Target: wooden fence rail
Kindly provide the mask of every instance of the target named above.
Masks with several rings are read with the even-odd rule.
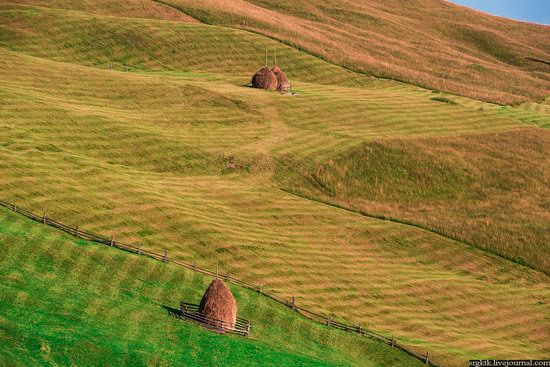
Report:
[[[180,304],[180,315],[187,319],[194,321],[206,327],[219,332],[227,332],[244,336],[248,336],[250,334],[251,326],[251,321],[237,317],[234,324],[226,321],[214,319],[201,315],[199,311],[199,305],[182,301]]]
[[[267,291],[260,285],[254,285],[227,275],[225,281],[256,292],[288,307],[305,317],[316,322],[347,332],[355,333],[376,339],[391,346],[399,349],[420,360],[427,365],[434,367],[444,367],[441,363],[436,362],[432,356],[413,347],[398,342],[394,337],[389,338],[361,326],[346,324],[333,319],[329,316],[325,316],[296,305],[295,298],[287,299],[271,291]],[[103,244],[143,256],[146,256],[162,262],[169,263],[206,275],[214,277],[220,277],[219,269],[212,271],[198,267],[195,260],[191,263],[167,257],[167,252],[159,253],[145,250],[140,247],[122,243],[118,241],[112,236],[109,238],[90,231],[85,231],[78,227],[71,227],[51,219],[47,217],[47,213],[39,215],[18,206],[15,203],[11,204],[0,200],[0,205],[23,215],[31,219],[44,224],[52,226],[72,235],[85,240]]]

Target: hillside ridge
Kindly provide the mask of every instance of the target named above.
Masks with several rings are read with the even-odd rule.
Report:
[[[432,89],[437,89],[498,103],[518,103],[530,99],[539,102],[548,96],[550,85],[548,68],[525,62],[526,58],[543,58],[549,46],[550,27],[501,19],[438,0],[416,0],[405,4],[401,2],[372,0],[365,2],[354,0],[337,3],[329,0],[309,2],[307,6],[293,0],[274,3],[263,0],[241,0],[228,3],[213,0],[197,3],[191,0],[164,0],[162,1],[205,23],[230,26],[260,33],[307,51],[324,59],[358,72],[398,80]],[[513,75],[515,85],[509,84],[501,74]]]

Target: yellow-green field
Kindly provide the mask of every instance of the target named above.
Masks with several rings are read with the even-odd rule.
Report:
[[[533,103],[507,108],[356,74],[246,31],[173,21],[120,18],[74,11],[0,4],[0,197],[36,211],[47,210],[50,217],[213,268],[219,259],[223,271],[295,298],[300,305],[391,335],[408,344],[428,351],[449,366],[463,366],[465,359],[498,356],[499,358],[542,358],[549,349],[550,285],[546,265],[535,256],[538,247],[548,251],[548,243],[543,243],[549,203],[528,202],[520,206],[521,215],[534,221],[542,236],[521,244],[524,248],[513,256],[491,240],[473,245],[490,249],[493,254],[420,228],[366,216],[298,196],[308,185],[288,186],[301,180],[293,180],[319,165],[327,166],[369,142],[430,141],[432,138],[444,145],[455,137],[461,141],[461,151],[478,147],[468,142],[482,140],[484,135],[538,134],[544,138],[550,125],[549,103]],[[278,50],[279,65],[289,72],[297,96],[293,97],[251,89],[247,85],[253,72],[262,66],[265,43]],[[537,159],[537,167],[548,167],[548,159],[524,149],[512,158],[519,161]],[[418,224],[433,226],[425,217],[401,217]],[[454,236],[454,227],[438,223],[439,232]],[[519,187],[517,197],[531,195],[531,186]],[[517,257],[531,269],[498,256]],[[311,198],[343,205],[335,199],[313,195]],[[544,215],[532,216],[529,212],[537,205]],[[434,161],[429,154],[418,160],[422,164]],[[444,96],[457,105],[431,99]],[[131,64],[131,72],[123,72],[123,62]],[[490,148],[487,155],[499,155],[498,149]],[[392,197],[398,207],[404,196]],[[538,188],[543,201],[546,189]]]
[[[100,366],[199,366],[203,367],[244,366],[327,366],[411,367],[425,365],[406,353],[376,340],[332,329],[309,321],[286,307],[256,293],[232,285],[232,292],[238,301],[239,315],[251,321],[251,334],[246,337],[231,335],[219,335],[175,316],[181,300],[197,304],[211,279],[193,272],[75,238],[25,218],[2,207],[0,211],[0,291],[0,365],[5,366],[49,366],[53,365]]]
[[[268,0],[159,0],[160,3],[169,5],[205,23],[250,30],[298,47],[332,62],[360,72],[442,90],[492,102],[510,104],[528,100],[541,101],[546,97],[550,88],[547,66],[550,34],[549,26],[497,17],[446,1],[434,0],[310,0],[306,2],[299,0],[272,1]],[[63,3],[67,0],[49,0]],[[533,62],[532,58],[544,61]]]

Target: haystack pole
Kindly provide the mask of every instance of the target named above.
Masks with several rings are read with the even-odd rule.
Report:
[[[277,77],[268,67],[268,45],[266,42],[265,49],[265,66],[258,71],[252,78],[251,82],[253,87],[266,90],[277,90],[278,82]],[[276,52],[275,54],[275,62],[276,60]]]

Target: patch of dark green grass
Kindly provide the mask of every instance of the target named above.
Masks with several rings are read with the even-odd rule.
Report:
[[[479,71],[480,72],[487,72],[488,70],[487,68],[481,65],[474,63],[467,65],[468,68]]]
[[[466,40],[476,47],[480,51],[484,52],[496,58],[501,61],[511,65],[522,66],[526,63],[523,58],[515,52],[513,47],[505,41],[502,37],[491,31],[484,31],[471,28],[461,28],[458,33],[460,39]]]
[[[459,105],[456,102],[445,97],[432,97],[431,100],[439,102],[446,103],[450,105]]]

